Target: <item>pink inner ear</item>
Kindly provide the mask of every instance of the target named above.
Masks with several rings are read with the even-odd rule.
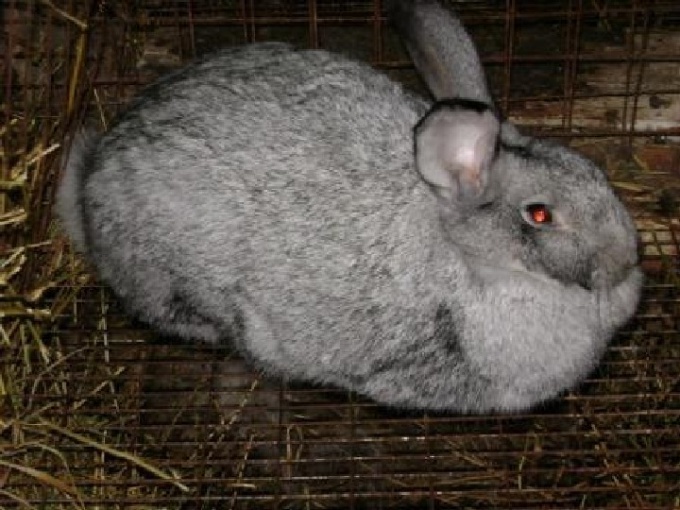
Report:
[[[489,163],[490,156],[489,151],[489,145],[494,142],[487,134],[481,133],[476,133],[473,129],[464,135],[471,137],[466,147],[458,147],[454,157],[456,165],[459,170],[458,178],[465,187],[480,192],[484,185],[482,171]],[[472,139],[476,134],[477,136],[476,140]]]
[[[456,155],[456,158],[461,166],[465,168],[472,168],[479,165],[476,164],[479,158],[477,154],[479,150],[479,140],[474,147],[467,147],[459,149]]]
[[[473,188],[478,191],[480,190],[480,183],[479,174],[471,172],[463,175],[461,180],[468,184],[470,188]]]
[[[480,176],[480,167],[478,162],[474,161],[469,163],[465,163],[465,167],[461,167],[463,170],[459,174],[459,180],[463,186],[467,189],[473,189],[479,192],[481,187]]]
[[[440,188],[440,194],[446,194],[455,200],[466,200],[473,199],[483,193],[489,180],[490,163],[493,157],[499,126],[493,113],[486,111],[482,113],[460,108],[443,108],[433,112],[432,116],[427,118],[417,136],[417,161],[418,169],[425,180],[431,184]]]

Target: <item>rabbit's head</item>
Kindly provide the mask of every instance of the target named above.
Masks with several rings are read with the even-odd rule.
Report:
[[[392,0],[389,4],[391,18],[437,102],[415,128],[416,165],[423,179],[431,185],[441,203],[446,228],[457,245],[478,265],[523,270],[595,291],[613,288],[627,277],[637,265],[637,234],[629,214],[613,193],[602,171],[588,159],[562,146],[521,135],[511,123],[502,121],[488,90],[485,74],[473,43],[459,20],[434,0]]]
[[[510,127],[505,129],[490,107],[482,103],[466,100],[445,100],[437,103],[416,127],[416,165],[422,177],[431,187],[441,205],[444,228],[473,264],[512,270],[522,270],[594,291],[614,288],[637,266],[637,237],[635,228],[625,208],[612,191],[600,169],[587,159],[563,147],[539,140],[520,136]]]

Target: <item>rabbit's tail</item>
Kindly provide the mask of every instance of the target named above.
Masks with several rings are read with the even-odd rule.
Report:
[[[63,175],[59,184],[56,196],[56,213],[60,220],[63,228],[70,239],[75,249],[81,252],[86,252],[85,234],[81,199],[83,184],[83,177],[97,137],[94,132],[84,131],[75,135],[68,154]]]

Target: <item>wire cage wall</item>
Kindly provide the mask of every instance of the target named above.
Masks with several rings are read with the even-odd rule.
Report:
[[[6,0],[2,5],[2,176],[0,182],[0,410],[0,508],[178,508],[187,509],[238,508],[543,508],[680,509],[680,301],[678,193],[680,189],[680,5],[674,0],[475,0],[451,2],[475,38],[500,107],[526,132],[561,139],[599,162],[630,209],[640,232],[646,278],[643,300],[633,321],[617,335],[600,367],[574,391],[524,414],[470,415],[416,413],[384,408],[360,396],[337,389],[266,380],[226,349],[177,344],[126,318],[119,304],[71,249],[51,214],[54,192],[71,135],[86,123],[104,129],[140,87],[169,70],[220,47],[260,40],[277,40],[338,51],[369,62],[412,89],[428,94],[387,21],[381,1],[279,0]]]

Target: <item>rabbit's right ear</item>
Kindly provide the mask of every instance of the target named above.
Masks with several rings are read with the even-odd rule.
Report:
[[[415,161],[417,169],[422,177],[439,197],[456,204],[472,204],[484,195],[490,182],[490,172],[497,149],[500,127],[499,119],[486,104],[470,101],[447,101],[438,102],[421,120],[415,127]]]

